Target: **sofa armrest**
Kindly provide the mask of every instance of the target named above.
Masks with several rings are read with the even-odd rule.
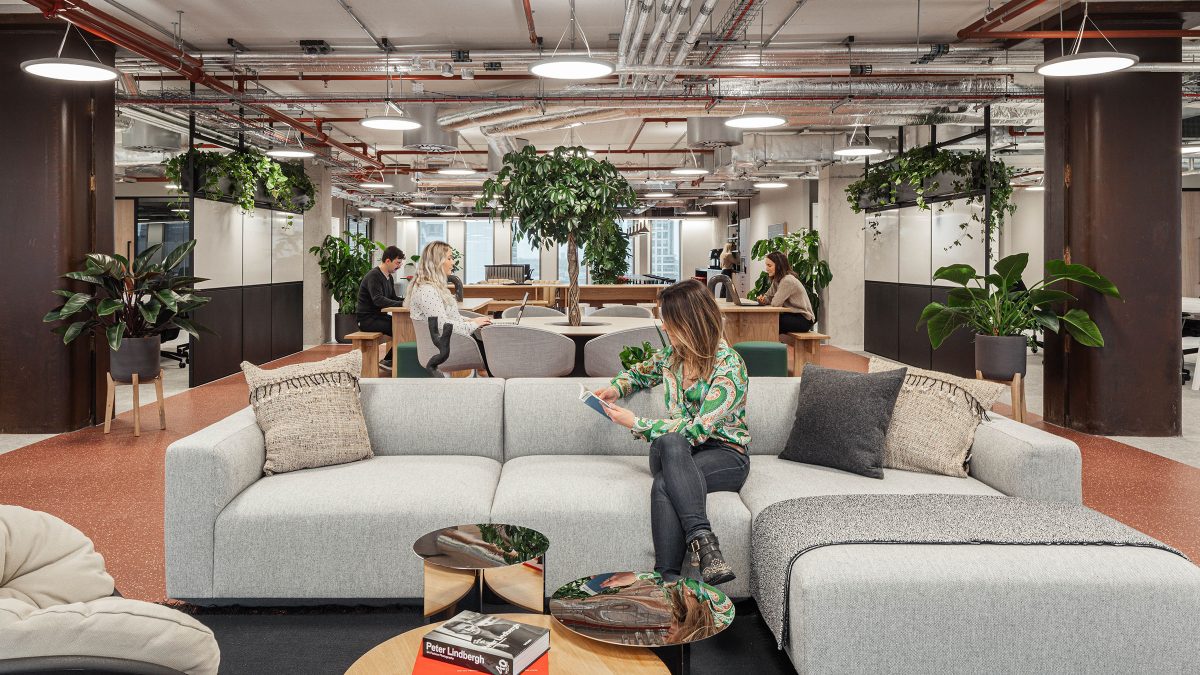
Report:
[[[1075,443],[1036,428],[994,415],[991,420],[980,424],[975,435],[969,469],[971,476],[1007,495],[1042,500],[1082,503],[1080,450]]]
[[[215,523],[220,513],[237,495],[262,477],[265,454],[265,441],[252,410],[247,408],[210,426],[171,444],[166,451],[165,474],[165,541],[167,596],[174,598],[197,598],[212,597]]]

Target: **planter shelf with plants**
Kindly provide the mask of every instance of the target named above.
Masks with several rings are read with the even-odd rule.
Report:
[[[236,204],[246,213],[257,207],[276,210],[294,214],[303,214],[315,204],[316,190],[300,162],[278,162],[253,149],[226,153],[191,149],[164,162],[166,177],[180,186],[180,192],[195,197]]]

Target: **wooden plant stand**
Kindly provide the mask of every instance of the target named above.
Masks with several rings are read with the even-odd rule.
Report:
[[[1025,389],[1024,379],[1021,374],[1016,373],[1011,381],[997,380],[988,380],[1009,385],[1011,392],[1012,407],[1014,420],[1021,423],[1025,423],[1026,419],[1026,412]],[[981,372],[976,370],[976,379],[981,380],[985,380]]]
[[[107,396],[105,412],[104,434],[109,434],[111,422],[114,415],[116,386],[127,384],[132,386],[134,424],[134,436],[139,437],[141,432],[140,415],[139,384],[149,384],[149,382],[139,382],[139,376],[135,373],[132,377],[132,382],[118,382],[114,380],[110,371],[107,375]],[[166,428],[164,399],[163,394],[163,372],[161,369],[159,375],[152,380],[155,386],[159,417],[160,429],[165,430]]]

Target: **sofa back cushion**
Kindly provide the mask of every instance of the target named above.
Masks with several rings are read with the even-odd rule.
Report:
[[[594,390],[609,384],[606,378],[532,378],[507,380],[505,387],[504,443],[506,460],[529,455],[648,455],[648,444],[633,437],[629,431],[607,420],[578,400],[579,384]],[[798,401],[799,378],[759,378],[750,379],[747,407],[747,421],[752,439],[750,453],[776,455],[782,451],[788,437]],[[666,413],[662,387],[638,392],[617,402],[642,417],[664,417]]]
[[[368,378],[360,381],[362,406],[373,451],[377,455],[461,455],[486,457],[502,461],[505,380],[492,378],[409,379],[405,378]]]

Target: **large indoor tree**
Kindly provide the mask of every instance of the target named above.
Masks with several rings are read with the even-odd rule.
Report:
[[[476,207],[481,210],[492,206],[495,218],[513,223],[513,234],[517,241],[527,238],[537,250],[548,244],[566,245],[570,285],[566,301],[570,325],[581,324],[579,304],[579,248],[598,243],[608,248],[628,242],[620,231],[620,207],[636,204],[636,193],[612,163],[588,157],[586,148],[561,146],[540,156],[535,147],[529,144],[520,150],[505,155],[503,166],[495,177],[486,181]]]

